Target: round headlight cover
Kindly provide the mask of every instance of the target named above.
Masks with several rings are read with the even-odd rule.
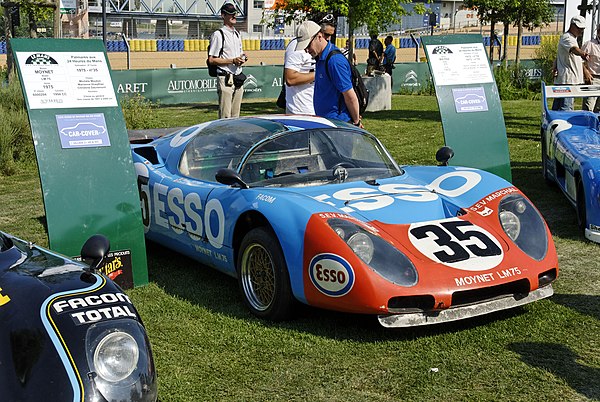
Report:
[[[357,256],[375,272],[387,280],[397,285],[407,287],[414,286],[418,280],[417,272],[413,264],[407,256],[391,244],[379,236],[354,223],[344,219],[333,218],[326,221],[337,235],[341,237]]]
[[[139,348],[137,343],[133,337],[127,333],[118,331],[107,334],[99,343],[95,350],[93,359],[95,368],[97,374],[107,381],[113,382],[117,382],[126,378],[136,369],[139,356]]]
[[[498,215],[500,223],[504,231],[513,242],[524,252],[532,258],[538,261],[542,260],[546,255],[548,247],[548,240],[546,228],[544,221],[539,213],[527,199],[518,194],[512,194],[503,198],[500,202]]]

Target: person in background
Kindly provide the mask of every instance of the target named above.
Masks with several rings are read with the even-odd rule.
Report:
[[[382,64],[383,70],[391,76],[392,74],[392,70],[395,68],[394,65],[396,58],[396,47],[392,44],[393,40],[392,36],[388,35],[385,39],[384,43],[386,47],[383,53],[383,60]]]
[[[345,46],[343,49],[341,49],[343,55],[347,58],[349,58],[349,43],[350,45],[349,39],[346,39]],[[355,67],[357,64],[357,60],[355,51],[354,50],[352,59],[352,63]]]
[[[589,54],[578,47],[577,38],[583,35],[586,23],[585,18],[579,15],[574,17],[570,20],[570,26],[567,32],[562,35],[559,41],[557,51],[557,57],[555,63],[555,76],[554,85],[577,85],[584,84],[583,61],[589,61]],[[552,110],[559,110],[566,111],[573,110],[574,98],[554,98]]]
[[[242,47],[242,43],[239,33],[235,28],[237,10],[234,4],[225,2],[220,10],[224,25],[221,29],[216,31],[211,35],[208,62],[217,65],[218,74],[217,81],[217,90],[219,101],[219,118],[239,117],[244,89],[243,84],[245,77],[242,72],[242,65],[247,61],[247,57],[243,54]]]
[[[328,41],[320,26],[312,21],[305,21],[298,28],[296,50],[306,50],[316,61],[315,75],[314,104],[315,114],[322,117],[332,118],[348,122],[362,128],[361,117],[359,113],[359,102],[351,81],[350,63],[333,44]],[[327,58],[334,49],[339,52],[332,55],[327,62]]]
[[[336,30],[336,24],[335,17],[331,14],[327,14],[320,20],[318,24],[321,25],[322,30],[327,40],[330,40],[333,35],[335,34]]]
[[[584,64],[584,79],[587,84],[596,85],[600,85],[600,25],[598,25],[596,31],[596,38],[586,42],[582,47],[583,51],[589,54],[589,59]],[[600,103],[597,97],[588,97],[583,99],[582,109],[585,110],[597,113],[600,111]]]
[[[376,70],[380,70],[380,63],[383,53],[383,46],[381,42],[380,42],[376,33],[372,33],[368,48],[369,52],[367,63],[367,70],[366,72],[368,76],[373,76],[373,72]]]
[[[315,65],[315,61],[309,54],[302,50],[296,51],[297,37],[288,43],[285,53],[284,60],[284,85],[286,85],[286,113],[291,114],[302,114],[315,115],[313,103],[314,83],[315,74],[314,71]]]

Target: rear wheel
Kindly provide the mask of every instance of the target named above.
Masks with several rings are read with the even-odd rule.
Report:
[[[577,187],[576,204],[577,222],[580,229],[585,230],[586,226],[586,205],[585,192],[583,184],[583,180],[578,176],[577,181],[576,189]]]
[[[294,300],[292,295],[289,276],[286,263],[277,238],[271,231],[265,228],[256,228],[247,233],[241,244],[237,263],[238,281],[245,303],[253,314],[261,318],[276,321],[284,320],[290,317]]]

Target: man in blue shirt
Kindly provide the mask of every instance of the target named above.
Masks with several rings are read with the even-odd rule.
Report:
[[[362,128],[358,99],[352,85],[350,65],[339,49],[329,42],[320,26],[312,21],[305,21],[298,27],[298,42],[296,50],[304,50],[316,59],[314,96],[313,101],[316,115],[323,117],[337,119],[351,123]],[[338,53],[331,54],[327,62],[328,56],[336,49]]]
[[[386,47],[383,54],[383,67],[385,72],[392,76],[392,69],[394,69],[394,65],[396,58],[396,47],[392,44],[393,40],[393,36],[389,35],[385,39],[384,44],[385,42]]]

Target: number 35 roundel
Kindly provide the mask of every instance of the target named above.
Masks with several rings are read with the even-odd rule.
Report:
[[[469,222],[455,218],[431,222],[423,222],[412,224],[409,228],[409,238],[412,244],[423,254],[432,260],[453,268],[470,271],[483,271],[496,267],[503,259],[503,253],[501,245],[496,238],[484,229]]]

